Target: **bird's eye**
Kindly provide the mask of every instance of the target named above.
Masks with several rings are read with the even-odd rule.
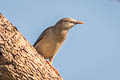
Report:
[[[71,20],[70,23],[73,23]]]

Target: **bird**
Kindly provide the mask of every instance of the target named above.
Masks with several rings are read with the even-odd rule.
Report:
[[[43,56],[44,58],[49,60],[49,61],[51,65],[56,54],[59,50],[66,38],[70,29],[77,24],[83,24],[83,23],[82,21],[78,21],[72,18],[63,18],[61,19],[57,22],[56,23],[56,24],[45,29],[38,38],[34,44],[35,45],[33,45],[37,52]]]

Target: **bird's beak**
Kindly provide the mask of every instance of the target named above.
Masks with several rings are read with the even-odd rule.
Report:
[[[85,24],[81,21],[76,21],[75,24]]]

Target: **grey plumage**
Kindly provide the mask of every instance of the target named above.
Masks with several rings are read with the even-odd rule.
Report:
[[[59,21],[53,26],[49,27],[42,32],[42,33],[34,44],[35,45],[33,45],[39,54],[40,54],[46,59],[48,58],[51,64],[52,64],[53,59],[59,49],[63,43],[67,36],[69,29],[71,29],[74,25],[79,24],[83,24],[83,22],[75,20],[76,19],[68,18],[64,18]]]

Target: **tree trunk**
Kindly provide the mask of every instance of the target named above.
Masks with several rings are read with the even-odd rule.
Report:
[[[62,77],[54,71],[54,69],[46,62],[44,58],[39,55],[34,48],[23,36],[17,29],[14,25],[12,25],[0,12],[0,80],[62,80]]]

